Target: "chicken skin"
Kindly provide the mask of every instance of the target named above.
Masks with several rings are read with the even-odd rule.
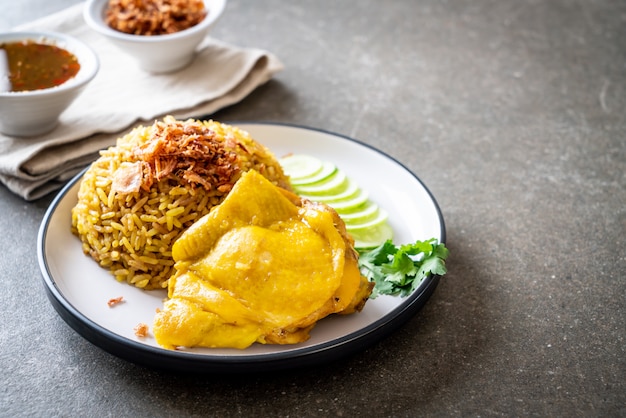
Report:
[[[224,201],[187,230],[173,246],[173,257],[176,263],[176,272],[168,284],[168,299],[155,317],[154,334],[158,343],[165,348],[190,347],[227,347],[243,349],[254,343],[269,344],[293,344],[306,341],[317,321],[331,314],[350,314],[361,310],[372,290],[372,284],[360,274],[353,242],[336,212],[327,205],[310,202],[274,185],[255,171],[245,172]]]

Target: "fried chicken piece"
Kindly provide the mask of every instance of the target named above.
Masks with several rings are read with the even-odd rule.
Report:
[[[362,309],[373,287],[359,272],[356,251],[342,221],[333,209],[323,204],[313,203],[275,186],[255,171],[244,173],[224,202],[188,229],[173,246],[177,273],[169,280],[168,299],[155,318],[153,330],[158,344],[171,349],[181,346],[224,347],[245,348],[256,342],[264,344],[292,344],[307,341],[310,331],[320,319],[335,313],[344,314],[353,313]]]

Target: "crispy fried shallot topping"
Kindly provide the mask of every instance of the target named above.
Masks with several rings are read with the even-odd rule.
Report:
[[[178,32],[196,25],[204,19],[207,14],[203,0],[109,0],[106,10],[106,23],[113,29],[130,34],[150,36],[168,34]]]
[[[121,194],[127,194],[139,191],[141,187],[143,178],[143,166],[141,162],[135,162],[133,163],[126,163],[122,165],[115,171],[112,182],[112,189]]]
[[[235,174],[239,174],[238,153],[227,149],[228,139],[224,140],[199,121],[190,120],[184,121],[166,119],[154,123],[151,129],[149,140],[134,149],[132,157],[137,162],[128,165],[116,173],[114,181],[115,190],[120,193],[128,193],[139,190],[139,187],[147,191],[154,183],[168,177],[174,177],[180,182],[194,187],[199,186],[203,187],[208,191],[215,189],[223,193],[231,191]],[[141,169],[136,168],[138,162]]]
[[[123,296],[118,296],[120,297],[112,298],[107,302],[107,304],[110,308],[111,307],[115,306],[123,302]]]
[[[136,336],[142,338],[147,336],[148,335],[149,329],[148,325],[144,323],[139,323],[134,327],[134,331]]]

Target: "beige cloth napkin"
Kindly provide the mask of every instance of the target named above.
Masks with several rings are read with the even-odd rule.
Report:
[[[190,66],[171,74],[153,75],[140,70],[135,61],[87,26],[82,17],[83,4],[78,4],[58,13],[19,27],[14,30],[45,30],[66,33],[77,37],[92,47],[98,54],[100,61],[100,72],[76,100],[61,116],[59,126],[49,134],[33,138],[18,138],[0,135],[0,180],[13,192],[28,200],[34,200],[62,187],[65,182],[98,157],[98,151],[114,144],[116,139],[138,124],[151,124],[153,120],[170,114],[178,118],[198,117],[211,114],[218,110],[241,100],[283,68],[279,59],[269,52],[257,49],[236,47],[208,37],[200,47],[196,57]]]

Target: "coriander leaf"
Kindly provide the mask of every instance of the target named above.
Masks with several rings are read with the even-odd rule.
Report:
[[[394,282],[400,285],[406,284],[407,276],[414,277],[418,271],[412,259],[406,254],[399,251],[394,255],[391,263],[386,263],[381,265],[381,271],[388,276],[386,280]]]
[[[437,239],[433,239],[397,246],[389,240],[378,247],[369,251],[362,251],[359,258],[359,266],[361,273],[369,280],[375,283],[371,298],[375,298],[380,295],[397,295],[404,297],[412,293],[422,282],[426,278],[433,274],[444,275],[446,271],[445,260],[448,256],[449,252],[443,243],[438,243]]]
[[[433,254],[440,258],[444,260],[448,257],[449,251],[445,246],[446,245],[440,244],[442,245],[438,245],[433,248]]]
[[[395,292],[394,287],[394,285],[390,282],[382,280],[375,282],[375,285],[371,296],[369,297],[373,299],[375,298],[379,295],[384,294],[391,294]]]
[[[367,252],[361,253],[360,258],[363,262],[367,262],[379,265],[385,263],[389,261],[389,256],[396,253],[396,248],[390,239],[379,246]]]
[[[444,260],[434,255],[431,255],[423,260],[420,269],[419,274],[424,276],[430,273],[441,275],[446,274],[446,269],[445,265]]]
[[[433,243],[436,244],[436,239],[432,239],[427,241],[417,241],[411,244],[405,244],[400,246],[401,251],[411,255],[417,255],[421,253],[430,253],[433,248]]]

